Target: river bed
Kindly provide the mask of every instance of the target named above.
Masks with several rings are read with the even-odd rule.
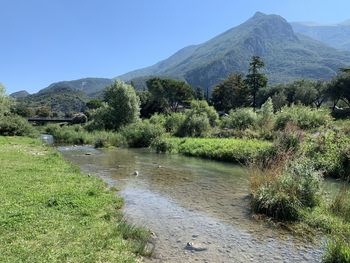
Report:
[[[255,220],[249,210],[249,176],[247,170],[239,166],[230,164],[175,155],[161,155],[153,153],[145,149],[129,149],[97,150],[91,147],[83,146],[58,148],[71,163],[79,165],[84,173],[96,175],[100,177],[110,185],[118,188],[125,199],[124,214],[129,222],[146,227],[154,233],[154,256],[143,261],[151,262],[320,262],[323,253],[324,239],[319,238],[317,242],[309,240],[300,236],[294,236],[280,228],[271,226],[262,220]],[[186,244],[192,242],[192,247]]]

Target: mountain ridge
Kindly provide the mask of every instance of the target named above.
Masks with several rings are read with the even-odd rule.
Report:
[[[335,75],[338,68],[350,64],[350,53],[336,50],[320,42],[295,33],[293,27],[283,17],[276,15],[266,15],[258,11],[254,16],[238,26],[232,28],[201,44],[185,47],[168,58],[148,67],[133,71],[117,77],[125,81],[130,81],[134,78],[144,77],[148,75],[159,75],[179,78],[185,80],[194,86],[200,86],[204,88],[210,88],[233,72],[246,73],[248,68],[251,56],[258,55],[262,57],[266,64],[266,71],[272,83],[287,82],[297,78],[308,78],[327,79]]]

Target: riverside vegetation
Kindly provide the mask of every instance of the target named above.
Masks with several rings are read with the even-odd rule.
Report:
[[[350,75],[344,71],[328,83],[302,80],[287,84],[267,87],[267,78],[259,71],[264,65],[259,57],[254,56],[248,76],[234,75],[225,80],[214,89],[211,101],[204,100],[203,92],[199,89],[193,89],[184,82],[166,79],[154,78],[147,81],[148,90],[136,93],[132,86],[121,82],[116,82],[106,89],[104,99],[85,113],[89,119],[88,123],[76,125],[48,125],[35,129],[23,120],[9,122],[9,116],[15,116],[8,106],[0,119],[5,125],[0,125],[0,134],[35,136],[39,130],[53,135],[57,143],[80,144],[92,144],[96,147],[120,146],[139,147],[150,147],[158,152],[177,153],[216,160],[240,163],[250,167],[251,175],[251,208],[254,213],[262,214],[274,220],[287,222],[292,229],[300,229],[307,232],[320,231],[329,235],[329,239],[323,262],[350,262],[350,195],[346,187],[334,197],[323,193],[321,184],[324,177],[332,177],[348,184],[350,177],[350,122],[347,118],[347,110],[339,110],[337,105],[346,107],[349,103]]]

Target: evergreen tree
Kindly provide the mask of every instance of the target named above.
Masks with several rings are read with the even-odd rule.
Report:
[[[253,108],[255,111],[256,107],[256,99],[258,91],[262,88],[266,87],[267,85],[267,79],[266,75],[260,72],[260,71],[265,65],[261,58],[258,56],[253,56],[251,61],[250,63],[249,72],[247,76],[245,81],[249,88],[253,97]]]

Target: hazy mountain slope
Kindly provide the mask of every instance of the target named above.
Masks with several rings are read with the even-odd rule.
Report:
[[[336,74],[337,69],[350,63],[350,53],[339,51],[324,44],[301,35],[295,34],[290,24],[284,19],[277,15],[267,15],[258,12],[250,19],[244,23],[223,33],[212,39],[202,44],[185,48],[176,53],[172,56],[150,67],[134,71],[118,77],[126,81],[150,75],[156,75],[169,76],[184,79],[194,86],[211,87],[233,72],[239,72],[246,73],[251,56],[256,55],[262,56],[266,64],[266,72],[269,76],[271,82],[284,82],[299,78],[327,79]]]
[[[85,93],[81,91],[78,91],[68,87],[60,87],[56,86],[26,97],[16,99],[20,102],[22,102],[34,110],[40,107],[44,106],[49,108],[53,112],[60,113],[63,115],[69,113],[81,112],[85,110],[85,105],[88,99]]]
[[[314,39],[318,40],[331,46],[340,49],[350,51],[350,24],[349,20],[344,22],[336,25],[311,25],[313,24],[299,22],[291,23],[295,32],[301,33],[310,37]]]
[[[17,99],[20,98],[24,98],[30,95],[27,91],[23,90],[20,91],[16,92],[15,92],[11,94],[10,93],[10,97]]]
[[[75,80],[69,81],[63,81],[51,84],[46,88],[43,89],[39,91],[39,93],[46,92],[50,90],[53,90],[57,88],[68,88],[73,90],[80,91],[87,95],[88,96],[90,96],[102,90],[113,83],[113,80],[105,78],[84,78],[82,79]]]

